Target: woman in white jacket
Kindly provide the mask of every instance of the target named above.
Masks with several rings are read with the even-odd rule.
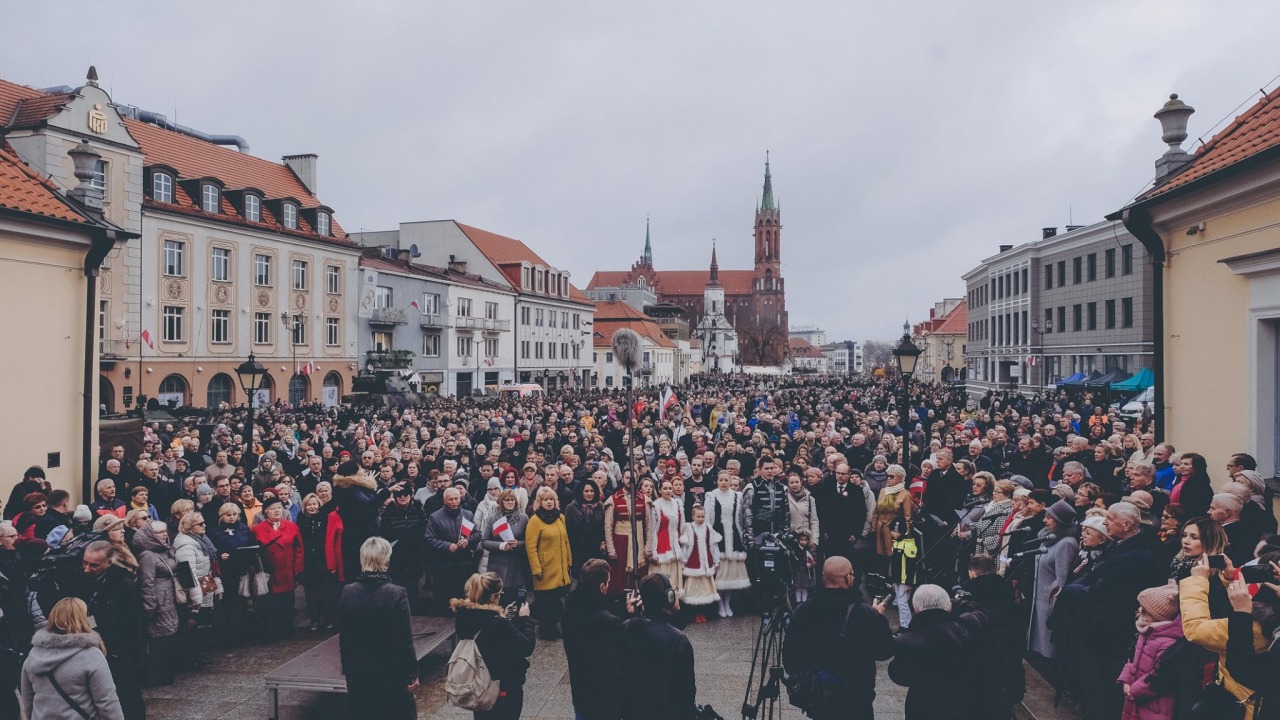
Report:
[[[740,491],[731,490],[731,475],[726,471],[721,471],[717,477],[717,489],[706,494],[706,505],[707,521],[720,537],[717,543],[717,552],[719,559],[715,576],[715,585],[720,597],[719,613],[721,617],[732,617],[731,596],[734,591],[748,588],[750,584],[746,563],[747,556],[741,528],[737,527],[737,520],[742,499]]]
[[[683,588],[683,561],[685,557],[681,543],[685,524],[684,509],[682,504],[673,498],[673,486],[671,480],[663,479],[659,486],[660,498],[654,501],[651,516],[651,527],[647,545],[648,557],[652,560],[651,573],[661,573],[666,574],[673,588]]]
[[[218,552],[206,534],[206,521],[201,513],[191,512],[183,516],[179,523],[179,533],[174,541],[175,558],[179,565],[187,563],[196,582],[187,592],[189,613],[187,618],[195,621],[190,650],[197,654],[205,653],[210,646],[215,601],[221,601],[223,594],[222,580],[214,571],[214,562]]]

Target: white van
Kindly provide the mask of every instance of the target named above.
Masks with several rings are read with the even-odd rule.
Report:
[[[1147,403],[1148,407],[1153,409],[1154,397],[1154,385],[1144,390],[1137,396],[1122,406],[1118,414],[1122,417],[1129,419],[1136,419],[1141,417],[1143,412],[1143,402]]]
[[[539,398],[543,396],[543,389],[540,385],[532,383],[525,383],[521,384],[510,384],[499,387],[499,398],[505,400],[528,397]]]

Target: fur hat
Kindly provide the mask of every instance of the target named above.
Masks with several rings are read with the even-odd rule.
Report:
[[[1081,524],[1081,528],[1090,528],[1098,532],[1110,541],[1111,538],[1106,528],[1105,522],[1101,517],[1095,516],[1088,516]]]
[[[1073,506],[1064,500],[1059,500],[1046,510],[1046,514],[1054,519],[1060,527],[1072,524],[1076,519],[1075,510]]]
[[[1171,620],[1177,617],[1179,613],[1178,589],[1176,585],[1168,584],[1147,589],[1139,593],[1137,598],[1140,606],[1152,620],[1158,622]]]

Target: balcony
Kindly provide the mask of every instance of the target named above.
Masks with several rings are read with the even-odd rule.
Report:
[[[449,327],[449,317],[438,314],[425,314],[421,316],[420,327],[425,330],[433,330],[447,328]]]
[[[403,325],[408,324],[404,310],[400,308],[390,307],[383,308],[375,308],[369,321],[371,325],[382,326],[390,326]]]
[[[397,370],[410,368],[414,360],[414,352],[409,350],[389,350],[379,351],[375,350],[366,352],[366,364],[368,368],[383,370]]]
[[[510,330],[510,321],[496,319],[473,317],[464,317],[460,316],[454,318],[454,327],[460,329],[481,330],[487,332],[505,332]]]

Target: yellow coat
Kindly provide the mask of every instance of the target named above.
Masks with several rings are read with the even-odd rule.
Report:
[[[535,513],[530,518],[526,528],[525,545],[533,578],[534,591],[552,590],[571,585],[570,566],[572,559],[566,524],[562,514],[553,524],[547,524]]]
[[[1242,685],[1230,676],[1226,668],[1226,649],[1228,638],[1228,618],[1211,619],[1209,607],[1209,580],[1193,575],[1182,580],[1179,585],[1180,610],[1184,635],[1187,640],[1217,654],[1219,659],[1218,670],[1223,686],[1238,700],[1247,699],[1254,691]],[[1265,652],[1270,640],[1264,636],[1258,623],[1254,621],[1253,628],[1255,654]],[[1248,703],[1245,720],[1251,720],[1255,712],[1254,703]]]

